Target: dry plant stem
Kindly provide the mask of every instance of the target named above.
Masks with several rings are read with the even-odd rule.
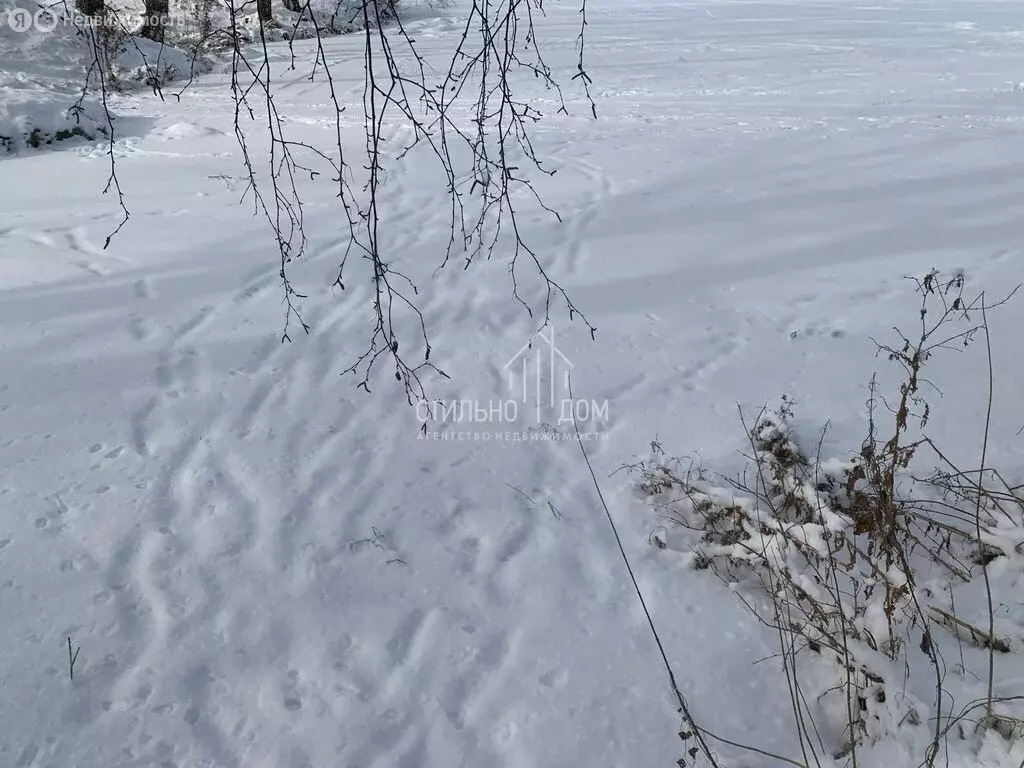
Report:
[[[853,730],[856,719],[854,714],[855,700],[853,680],[853,673],[846,622],[840,622],[842,649],[846,679],[844,684],[846,696],[847,722],[850,729],[849,744],[852,768],[859,768],[856,735]],[[820,487],[819,469],[821,465],[822,456],[821,451],[825,436],[831,423],[826,422],[817,444],[814,466],[814,474],[815,488]],[[829,570],[837,601],[841,603],[839,596],[842,594],[838,579],[837,571],[834,560],[829,560],[832,566]],[[822,512],[821,496],[816,496],[819,516]]]
[[[854,714],[855,698],[853,680],[853,674],[845,622],[840,622],[842,636],[844,664],[846,675],[845,685],[846,695],[847,720],[850,731],[850,739],[849,743],[852,768],[858,768],[857,738],[853,730],[856,719]],[[838,576],[833,568],[832,572],[834,587],[838,595],[839,589]]]
[[[718,735],[705,728],[702,728],[704,735],[724,744],[777,760],[797,768],[808,768],[807,764],[755,747],[745,744],[739,743]]]
[[[986,715],[991,720],[993,713],[992,707],[995,663],[994,657],[995,651],[994,606],[986,558],[982,556],[981,564],[987,602],[988,622],[988,670]],[[986,344],[988,383],[985,424],[980,466],[984,468],[986,464],[993,400],[994,380],[990,333],[987,320],[987,311],[984,292],[981,297],[982,327]],[[982,541],[981,514],[981,503],[983,491],[982,476],[979,472],[975,513],[976,536],[980,548]]]
[[[950,613],[935,606],[929,606],[929,609],[939,617],[941,623],[951,629],[958,639],[961,639],[955,627],[966,629],[970,637],[978,646],[989,650],[990,659],[994,652],[1007,653],[1011,652],[1010,646],[1003,640],[995,636],[989,631],[982,630]],[[991,694],[986,698],[991,698]]]
[[[775,627],[778,634],[782,651],[783,667],[803,759],[805,765],[810,765],[807,752],[806,728],[797,692],[798,688],[795,651],[789,652],[781,618],[779,602],[775,597],[777,591],[772,568],[767,568],[767,577],[769,584],[769,593],[772,597]],[[753,435],[747,425],[742,409],[738,407],[739,416],[745,432],[748,436],[753,456],[760,456],[757,447],[753,441]],[[759,482],[763,488],[769,487],[760,460],[755,459]],[[758,524],[764,524],[760,517],[760,505],[755,505],[758,515]],[[763,406],[758,416],[758,421],[762,418],[768,406]],[[766,502],[774,516],[776,512],[769,498]],[[766,562],[768,558],[766,550],[759,553]],[[820,764],[815,754],[815,764]],[[792,626],[791,621],[785,626]]]
[[[957,636],[961,670],[966,674],[966,665],[963,650],[963,643],[958,633]],[[956,616],[956,612],[955,597],[952,583],[950,583],[949,590],[952,613],[955,618]]]
[[[622,542],[616,525],[601,491],[597,478],[582,440],[576,416],[574,411],[573,422],[577,441],[586,464],[598,497],[616,541],[619,552],[622,558],[654,639],[667,674],[672,692],[677,702],[680,715],[687,726],[692,728],[692,736],[713,768],[720,768],[719,763],[705,740],[702,729],[698,726],[692,716],[688,705],[679,688],[677,680],[661,639],[635,576]],[[570,399],[574,400],[570,378],[567,383]]]
[[[80,647],[72,653],[72,640],[70,636],[67,639],[68,658],[69,666],[69,677],[72,683],[74,679],[74,667],[81,649]]]

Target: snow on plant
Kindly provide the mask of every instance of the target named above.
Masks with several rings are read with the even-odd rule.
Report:
[[[708,569],[732,586],[748,608],[777,637],[803,761],[808,766],[846,759],[857,766],[859,747],[895,737],[899,730],[917,729],[924,751],[922,764],[933,765],[946,738],[967,715],[951,709],[945,684],[946,666],[937,647],[936,627],[987,651],[988,678],[985,693],[971,710],[985,709],[980,725],[1010,738],[1019,733],[1020,718],[996,711],[996,706],[1020,697],[994,695],[995,655],[1012,647],[996,634],[988,564],[1000,557],[1024,566],[1024,495],[981,459],[980,471],[965,472],[956,467],[925,433],[931,410],[922,392],[924,366],[937,351],[985,339],[991,365],[987,312],[1002,302],[988,303],[984,293],[966,301],[962,272],[945,278],[934,272],[915,282],[920,299],[918,332],[878,349],[903,370],[897,397],[887,402],[872,378],[867,438],[849,458],[822,458],[823,430],[812,452],[798,440],[792,425],[795,402],[785,395],[777,408],[764,408],[751,420],[739,411],[747,439],[746,471],[720,485],[711,482],[705,469],[667,458],[661,445],[652,443],[652,457],[629,468],[639,473],[639,486],[673,522],[693,532],[689,544],[695,568]],[[977,627],[938,603],[937,583],[971,584],[983,580],[989,626]],[[907,684],[905,676],[928,668],[932,700]],[[937,463],[933,473],[920,477],[913,472],[927,458]],[[891,410],[891,425],[883,432],[879,401]]]

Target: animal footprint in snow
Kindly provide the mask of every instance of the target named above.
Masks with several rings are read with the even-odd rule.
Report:
[[[825,327],[826,326],[812,326],[804,328],[792,329],[789,334],[791,339],[820,337],[825,338],[842,338],[846,336],[846,332],[841,329]]]
[[[107,447],[103,444],[97,443],[89,446],[88,453],[94,455],[106,451],[103,455],[103,458],[108,459],[118,459],[125,450],[124,446],[119,445],[107,450]]]
[[[283,698],[283,705],[286,710],[290,712],[296,712],[301,710],[303,706],[302,698],[300,690],[299,671],[292,669],[287,672],[287,678],[288,682],[284,684],[282,688]]]

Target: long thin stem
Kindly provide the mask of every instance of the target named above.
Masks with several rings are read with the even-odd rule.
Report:
[[[980,466],[985,468],[986,462],[994,394],[994,373],[989,326],[987,322],[987,309],[983,292],[981,301],[982,323],[986,345],[988,377],[988,385],[985,424]],[[986,594],[988,618],[988,636],[995,639],[994,618],[994,607],[990,580],[987,565],[987,559],[982,551],[981,565]],[[986,715],[991,719],[993,712],[992,705],[993,699],[995,656],[994,642],[990,642],[988,650],[988,669]],[[975,523],[978,548],[982,546],[981,506],[983,494],[983,473],[978,473],[975,513]]]

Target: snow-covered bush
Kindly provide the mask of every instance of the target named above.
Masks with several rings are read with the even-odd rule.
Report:
[[[653,538],[661,547],[687,550],[693,567],[710,570],[733,587],[745,605],[776,636],[797,726],[797,739],[807,765],[846,761],[858,765],[858,751],[895,741],[917,744],[921,765],[931,765],[953,736],[977,749],[988,733],[1015,740],[1021,735],[1023,691],[997,685],[995,656],[1024,650],[1017,623],[997,627],[994,606],[1012,604],[1011,595],[996,595],[988,568],[995,561],[1024,575],[1024,485],[1013,485],[987,465],[974,472],[962,472],[926,435],[931,409],[922,392],[924,367],[936,351],[988,336],[986,294],[967,302],[962,273],[946,279],[934,272],[918,281],[920,331],[879,350],[903,369],[902,381],[894,398],[881,397],[872,378],[867,437],[849,457],[822,457],[825,433],[802,444],[793,426],[793,399],[784,396],[779,408],[763,408],[751,421],[744,417],[746,471],[723,482],[712,482],[704,468],[668,458],[657,442],[649,458],[629,468],[639,475],[638,487],[672,521]],[[975,667],[961,661],[956,682],[948,679],[950,657],[965,658],[964,643],[973,646]],[[674,527],[689,532],[680,540],[667,533]],[[919,476],[922,462],[933,462],[934,470]]]
[[[158,91],[168,84],[209,72],[213,66],[213,60],[201,52],[157,43],[144,38],[132,37],[128,42],[122,45],[117,55],[111,58],[108,69],[108,82],[111,87],[122,90],[140,87],[147,87]]]
[[[16,9],[32,15],[40,8],[24,0],[0,0],[0,135],[0,155],[78,138],[94,139],[106,133],[106,117],[99,99],[90,94],[83,94],[84,76],[89,66],[92,52],[86,40],[72,27],[58,25],[51,31],[43,31],[33,25],[23,31],[17,30],[7,21]]]

